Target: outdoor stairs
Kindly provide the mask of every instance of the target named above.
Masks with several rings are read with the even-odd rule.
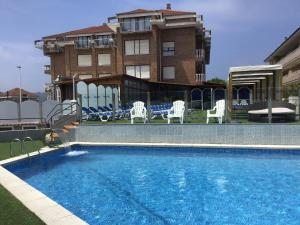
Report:
[[[74,121],[69,124],[64,125],[62,128],[58,129],[53,129],[51,134],[52,140],[57,140],[59,138],[61,133],[65,134],[69,133],[71,129],[74,129],[80,125],[80,123],[76,121]]]

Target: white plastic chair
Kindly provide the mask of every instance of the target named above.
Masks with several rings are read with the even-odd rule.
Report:
[[[135,123],[134,122],[134,118],[142,118],[144,122],[145,123],[146,123],[147,117],[147,111],[144,105],[144,102],[138,101],[133,103],[133,108],[130,110],[131,124]]]
[[[168,124],[170,124],[172,118],[178,118],[180,119],[180,123],[183,124],[184,114],[185,109],[184,102],[184,101],[179,100],[174,102],[173,101],[173,106],[168,111],[167,117],[168,121]]]
[[[242,99],[240,103],[241,106],[248,106],[247,100],[243,99]]]
[[[225,113],[225,100],[220,100],[216,102],[216,106],[212,109],[211,110],[207,110],[207,124],[209,123],[209,119],[212,118],[217,118],[220,125],[221,124],[222,124],[223,117]],[[211,113],[214,111],[215,111],[215,113]]]

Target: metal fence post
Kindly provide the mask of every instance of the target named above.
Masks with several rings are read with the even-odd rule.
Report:
[[[225,89],[224,92],[225,97],[224,95],[225,99],[225,121],[226,123],[229,122],[228,114],[229,116],[228,111],[228,92],[227,91],[229,90]]]
[[[270,86],[268,88],[268,123],[272,123],[272,90]]]
[[[150,109],[151,103],[151,96],[149,91],[147,91],[147,111],[148,119],[147,117],[148,121],[146,122],[150,123],[151,121],[151,107]]]
[[[187,116],[189,107],[188,104],[188,94],[186,89],[184,93],[184,99],[186,111],[185,109],[184,114],[184,121],[187,121],[188,116],[187,118]]]
[[[20,102],[17,103],[18,117],[18,121],[21,122],[21,106]]]
[[[115,121],[116,108],[115,105],[115,93],[112,93],[112,120]]]
[[[297,111],[298,115],[298,120],[300,120],[300,88],[299,86],[298,93],[298,113]]]

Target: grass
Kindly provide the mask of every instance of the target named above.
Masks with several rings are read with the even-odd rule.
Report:
[[[26,150],[28,150],[28,152],[31,152],[36,151],[42,147],[45,146],[44,142],[40,140],[35,140],[34,142],[35,144],[30,143],[32,142],[26,142],[24,145],[25,151],[24,149],[22,154],[21,150],[21,144],[16,142],[14,143],[12,143],[12,147],[14,156],[17,156],[23,154],[26,154]],[[0,143],[0,160],[4,160],[5,159],[10,158],[10,142],[3,142],[5,143]]]
[[[37,225],[44,224],[40,219],[29,210],[19,201],[2,186],[0,184],[0,224],[7,225]],[[10,158],[10,143],[6,142],[7,143],[0,143],[0,161],[5,159]],[[46,145],[42,141],[39,140],[35,141],[36,145],[33,145],[29,142],[25,143],[24,147],[30,152],[36,151],[39,147],[40,148]],[[20,143],[15,143],[14,142],[12,146],[14,150],[15,156],[23,154],[25,153],[21,153]]]
[[[0,205],[0,224],[7,225],[40,225],[44,224],[37,216],[30,211],[20,202],[11,194],[3,187],[0,184],[0,200],[1,198]]]

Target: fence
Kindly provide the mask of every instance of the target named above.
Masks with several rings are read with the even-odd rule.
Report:
[[[153,92],[144,92],[134,91],[124,94],[131,95],[126,97],[127,102],[121,102],[117,92],[110,90],[109,101],[99,101],[100,96],[90,95],[85,97],[83,108],[84,118],[90,121],[88,123],[97,123],[102,120],[98,115],[105,115],[106,119],[101,122],[113,121],[115,123],[130,123],[130,111],[133,107],[133,102],[142,101],[147,112],[147,123],[167,123],[168,114],[173,114],[170,111],[175,101],[183,101],[185,106],[184,117],[184,123],[189,123],[200,124],[207,123],[207,118],[208,110],[212,110],[220,100],[224,100],[223,112],[221,112],[223,123],[299,123],[300,87],[285,87],[279,90],[274,88],[260,89],[254,89],[250,87],[234,87],[229,93],[229,89],[215,88],[203,88],[205,89],[196,88],[189,91],[172,91],[164,90]],[[218,122],[217,118],[211,118],[209,122],[214,123]],[[216,109],[210,113],[217,114]],[[172,121],[179,122],[177,117]],[[142,120],[137,119],[136,122],[142,122]],[[88,102],[93,102],[92,106]]]
[[[66,106],[63,105],[69,105],[71,101],[67,100],[62,104],[56,101],[48,100],[43,102],[39,102],[30,100],[24,101],[20,103],[19,101],[15,102],[15,101],[6,100],[0,102],[0,126],[3,127],[7,126],[13,127],[14,125],[23,124],[21,125],[28,124],[40,125],[42,124],[47,125],[49,119],[57,119],[61,116],[70,114],[70,108],[64,111],[61,110]],[[56,107],[57,111],[53,111]],[[62,113],[58,113],[59,110]]]

